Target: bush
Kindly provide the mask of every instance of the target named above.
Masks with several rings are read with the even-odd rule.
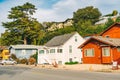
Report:
[[[31,65],[36,63],[36,60],[33,58],[29,58],[28,62],[29,60],[29,64],[31,64]]]
[[[31,55],[30,58],[34,58],[36,61],[37,63],[37,51],[36,54]]]
[[[18,59],[17,58],[15,54],[11,54],[11,56],[10,57],[14,60]]]
[[[74,62],[65,62],[66,65],[70,65],[77,64],[79,63],[76,61]]]
[[[22,64],[24,64],[28,63],[28,60],[26,59],[21,59],[20,62]]]
[[[14,60],[19,64],[20,63],[20,59],[18,58]]]

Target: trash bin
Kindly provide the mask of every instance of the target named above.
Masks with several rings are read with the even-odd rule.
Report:
[[[112,68],[112,70],[117,70],[118,69],[118,65],[117,61],[113,61]]]

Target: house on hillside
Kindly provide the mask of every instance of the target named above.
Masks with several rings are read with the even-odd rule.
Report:
[[[83,44],[78,47],[81,48],[82,48],[83,62],[83,63],[96,64],[110,64],[114,61],[115,61],[119,62],[117,63],[120,64],[120,23],[116,23],[112,25],[106,30],[102,33],[101,32],[100,36],[94,36],[89,39],[83,43]]]
[[[38,49],[38,46],[32,45],[11,45],[9,49],[10,49],[10,54],[15,54],[17,58],[27,58],[27,59],[32,55],[36,53]]]
[[[113,16],[104,16],[100,17],[99,21],[94,24],[97,25],[104,24],[108,22],[108,19],[112,19],[114,22],[119,16],[120,18],[120,15],[117,15]]]
[[[72,26],[74,22],[73,19],[67,19],[66,21],[60,22],[53,22],[53,24],[46,30],[50,31],[54,31],[54,30],[63,28],[67,27]],[[45,25],[45,24],[44,23],[44,25]]]
[[[54,38],[49,41],[43,46],[46,46],[42,49],[39,49],[38,52],[38,64],[42,64],[46,63],[53,64],[51,63],[55,61],[59,64],[64,64],[65,62],[69,62],[76,61],[80,63],[82,62],[82,56],[81,49],[78,49],[79,44],[81,44],[85,41],[77,32],[73,32],[73,33],[66,34],[54,37]]]

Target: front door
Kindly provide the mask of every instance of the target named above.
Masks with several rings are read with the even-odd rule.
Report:
[[[103,47],[102,50],[102,63],[111,63],[111,56],[110,51],[110,47]]]

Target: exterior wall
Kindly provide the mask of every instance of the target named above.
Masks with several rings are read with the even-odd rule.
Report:
[[[100,49],[99,45],[95,44],[94,41],[92,41],[90,42],[83,47],[82,49],[83,53],[82,52],[83,58],[83,63],[88,64],[101,64],[101,47]],[[94,51],[94,56],[92,57],[86,57],[85,55],[85,51],[86,49],[90,49],[91,47]]]
[[[114,26],[107,31],[100,36],[104,36],[103,37],[109,36],[111,38],[120,38],[120,25],[116,25]]]
[[[116,49],[118,48],[113,48],[112,57],[113,57],[113,61],[117,61],[119,65],[120,63],[120,50]]]
[[[83,56],[83,63],[95,64],[108,63],[112,63],[113,61],[117,61],[119,65],[120,63],[120,51],[115,47],[110,47],[110,57],[102,57],[102,46],[101,48],[100,46],[96,44],[95,45],[96,41],[91,41],[89,42],[86,43],[88,44],[84,44],[86,45],[82,48],[83,54],[82,52]],[[116,24],[104,32],[101,36],[105,37],[116,38],[120,38],[120,24]],[[95,56],[93,57],[88,57],[84,56],[85,51],[84,53],[85,49],[90,49],[88,48],[93,48],[95,52]],[[98,40],[97,42],[100,44],[101,44]]]
[[[106,48],[110,48],[110,56],[103,56],[102,52],[102,48],[105,48],[103,47],[98,46],[102,44],[102,43],[94,41],[95,40],[92,40],[86,44],[82,49],[83,53],[82,52],[83,56],[83,63],[88,64],[107,64],[105,63],[110,64],[114,61],[117,61],[119,65],[120,63],[120,48],[119,50],[115,47],[108,47]],[[83,54],[85,54],[85,50],[88,49],[89,49],[92,48],[94,49],[94,54],[96,54],[92,57],[87,57]]]
[[[34,49],[17,49],[11,48],[10,50],[10,54],[15,54],[17,58],[27,58],[27,59],[32,55],[36,53],[37,49],[36,50]]]
[[[2,59],[9,59],[10,55],[9,50],[5,49],[0,53],[0,57],[2,57]]]
[[[45,52],[44,54],[38,54],[38,64],[43,64],[44,62],[50,62],[48,63],[53,64],[51,63],[55,61],[59,64],[64,64],[65,62],[69,62],[69,60],[71,57],[73,61],[77,61],[81,63],[82,61],[81,62],[82,54],[80,49],[78,49],[78,46],[84,42],[84,40],[77,32],[74,36],[69,39],[66,43],[61,46],[53,47],[48,47],[48,49],[47,50],[50,51],[50,49],[54,49],[57,51],[54,53],[50,53],[46,52],[47,51],[44,49],[42,50],[45,50]],[[69,48],[70,44],[72,47],[72,53],[69,53]],[[62,53],[58,53],[57,50],[57,49],[61,49],[64,51]],[[75,42],[75,36],[77,36],[77,42]],[[46,58],[48,60],[46,61],[45,60]],[[40,50],[39,48],[38,52]],[[44,59],[44,60],[42,59],[43,57]]]
[[[82,44],[85,40],[77,33],[69,39],[64,45],[63,48],[64,48],[65,60],[66,62],[70,62],[70,58],[73,60],[71,61],[76,61],[80,63],[82,63],[82,54],[81,49],[78,48],[78,46]],[[69,52],[69,46],[72,46],[72,53]],[[75,37],[77,37],[77,42],[75,41]]]
[[[65,59],[64,53],[59,53],[58,54],[57,49],[62,49],[62,47],[50,47],[46,49],[39,49],[38,52],[38,64],[42,64],[47,63],[52,64],[55,60],[58,64],[60,62],[58,61],[64,62],[64,57]],[[40,54],[39,52],[40,50],[44,50],[46,52],[44,54]],[[55,53],[50,53],[50,49],[55,49]],[[62,64],[62,63],[61,62],[61,64]]]

